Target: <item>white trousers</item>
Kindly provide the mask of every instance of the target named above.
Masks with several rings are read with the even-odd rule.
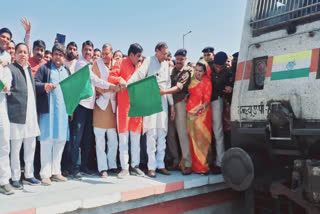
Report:
[[[61,162],[63,151],[66,141],[64,140],[48,140],[44,141],[40,141],[40,148],[41,166],[40,175],[42,179],[46,178],[50,178],[53,175],[60,175],[61,173]]]
[[[16,181],[20,180],[21,175],[20,162],[20,152],[22,144],[24,145],[24,155],[25,169],[24,174],[25,178],[30,178],[34,177],[34,158],[36,142],[36,138],[34,137],[30,137],[32,138],[27,138],[15,140],[11,140],[11,154],[10,158],[11,162],[11,166],[12,180]]]
[[[10,146],[10,126],[9,122],[8,117],[4,118],[0,118],[0,186],[2,186],[9,183],[9,179],[11,178],[10,159],[9,160]]]
[[[128,165],[129,159],[128,149],[129,137],[130,134],[131,150],[131,167],[135,167],[139,166],[140,162],[140,136],[142,135],[131,131],[128,132],[119,134],[119,149],[120,161],[122,169],[129,169],[129,163]]]
[[[97,163],[99,172],[105,170],[117,168],[117,164],[116,162],[118,143],[117,134],[115,128],[110,129],[106,129],[98,128],[94,127],[94,131],[96,143],[96,149]],[[105,134],[107,134],[107,140],[108,138],[107,147],[107,153],[106,155],[105,148],[106,143],[105,140]]]
[[[218,98],[218,99],[211,102],[212,108],[212,114],[213,132],[215,137],[216,151],[216,165],[220,167],[221,167],[221,163],[223,155],[225,150],[224,146],[224,142],[223,123],[223,100],[222,98]]]
[[[146,133],[147,140],[147,144],[148,164],[148,168],[149,170],[153,170],[165,168],[164,161],[166,145],[166,139],[167,131],[166,131],[162,129],[149,129]]]

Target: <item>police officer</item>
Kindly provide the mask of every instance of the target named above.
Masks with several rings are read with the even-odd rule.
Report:
[[[216,172],[219,173],[220,171],[222,157],[225,149],[224,146],[223,120],[223,115],[224,95],[232,92],[232,72],[228,71],[228,70],[225,64],[228,58],[227,54],[224,52],[218,52],[214,57],[214,59],[211,68],[212,96],[211,95],[212,115],[213,130],[214,134],[216,143]]]
[[[188,136],[187,132],[186,121],[186,104],[185,99],[188,93],[188,88],[190,81],[191,74],[189,70],[185,65],[187,52],[185,49],[180,49],[176,51],[175,56],[176,63],[172,71],[171,78],[171,88],[166,90],[159,89],[161,94],[173,94],[174,104],[176,113],[174,121],[169,121],[168,130],[167,141],[168,149],[171,155],[173,160],[172,165],[168,168],[172,170],[178,168],[180,161],[178,147],[176,138],[178,134],[182,155],[182,159],[180,164],[183,174],[187,175],[192,173],[192,162],[190,150],[190,145]]]
[[[203,59],[210,65],[210,62],[213,62],[214,58],[214,48],[209,46],[210,47],[205,47],[202,51],[203,55]]]

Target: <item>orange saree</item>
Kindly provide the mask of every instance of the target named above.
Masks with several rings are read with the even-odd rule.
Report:
[[[210,79],[205,75],[201,81],[196,79],[194,73],[191,78],[191,82],[189,86],[189,91],[190,95],[187,102],[187,126],[188,134],[190,142],[191,155],[192,159],[192,168],[193,172],[198,173],[205,173],[209,172],[209,168],[207,159],[210,149],[212,134],[212,116],[210,101],[212,87]],[[205,102],[209,103],[208,107],[201,112],[197,115],[195,113],[200,106]]]

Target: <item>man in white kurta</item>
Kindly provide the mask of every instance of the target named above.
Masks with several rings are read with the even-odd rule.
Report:
[[[9,88],[10,90],[12,77],[10,71],[6,70],[3,69],[2,65],[0,65],[0,79],[5,86],[1,92],[0,90],[0,192],[9,195],[14,193],[11,189],[11,185],[9,184],[9,180],[11,176],[10,162],[9,158],[10,148],[10,125],[8,117],[7,108],[6,93]]]
[[[174,118],[174,114],[173,99],[171,94],[168,94],[161,96],[162,104],[163,111],[143,118],[143,132],[146,133],[147,139],[148,168],[149,169],[148,174],[151,177],[155,177],[155,170],[158,169],[158,172],[167,175],[171,174],[165,169],[164,160],[166,144],[166,137],[168,129],[168,104],[169,102],[172,117]],[[151,57],[146,58],[141,66],[132,76],[128,81],[127,84],[129,84],[144,78],[148,76],[155,75],[160,89],[167,89],[171,87],[170,70],[168,64],[165,60],[168,53],[168,48],[166,44],[161,42],[155,47],[156,55]]]
[[[115,120],[116,104],[116,93],[112,91],[108,90],[104,90],[97,87],[96,91],[100,93],[100,95],[96,102],[93,113],[93,123],[96,145],[96,150],[98,170],[102,178],[106,178],[108,175],[107,170],[109,169],[115,171],[117,167],[116,157],[117,157],[118,142],[116,128]],[[108,65],[112,60],[112,47],[109,43],[102,46],[102,58],[97,59],[94,63],[92,67],[92,71],[101,79],[107,81],[110,73],[109,68],[105,65]],[[106,143],[105,138],[106,133],[108,138],[107,145],[108,150],[106,156],[105,147]]]
[[[72,163],[71,169],[72,177],[79,180],[82,179],[81,170],[83,174],[91,174],[91,171],[87,167],[89,157],[89,153],[92,145],[93,139],[93,111],[95,103],[96,98],[96,94],[95,87],[98,87],[102,89],[106,89],[115,90],[116,88],[114,85],[103,80],[96,76],[92,71],[92,65],[89,65],[90,71],[91,84],[93,92],[93,96],[86,99],[81,100],[79,104],[75,110],[73,114],[73,119],[70,125],[70,140]],[[85,41],[82,46],[82,55],[77,62],[75,68],[75,72],[76,72],[83,67],[92,61],[93,51],[93,43],[90,41]],[[81,147],[81,163],[80,170],[77,165],[79,154],[79,149]],[[81,142],[83,142],[81,146]]]
[[[5,68],[11,71],[13,79],[12,82],[16,83],[13,85],[12,94],[8,96],[8,108],[10,108],[13,103],[9,102],[14,96],[17,100],[27,95],[25,122],[23,123],[18,123],[11,121],[13,116],[8,113],[10,121],[11,157],[11,162],[12,184],[15,188],[19,189],[23,188],[19,181],[21,176],[20,163],[20,150],[23,143],[24,147],[24,158],[25,166],[23,183],[31,185],[36,185],[40,184],[40,181],[34,178],[34,157],[36,142],[36,137],[40,135],[40,130],[38,125],[36,104],[33,78],[30,66],[27,64],[28,54],[28,50],[26,44],[20,44],[17,49],[16,54],[16,63]],[[21,85],[21,74],[24,76],[23,80],[26,85],[26,92],[22,90]],[[14,112],[10,113],[14,115]]]

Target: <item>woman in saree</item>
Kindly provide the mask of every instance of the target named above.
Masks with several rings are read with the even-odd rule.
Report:
[[[190,142],[192,161],[192,168],[193,172],[198,173],[203,173],[205,174],[209,172],[209,168],[207,158],[210,151],[211,142],[212,136],[211,127],[212,121],[210,100],[212,89],[211,81],[205,73],[210,72],[210,68],[206,62],[201,60],[196,65],[195,71],[191,77],[191,82],[189,86],[189,91],[190,95],[187,101],[187,126]]]

